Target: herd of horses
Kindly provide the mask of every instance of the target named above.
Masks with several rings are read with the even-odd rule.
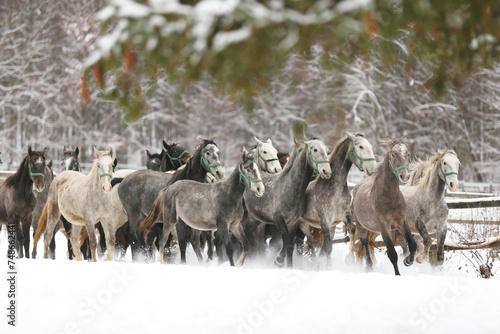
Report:
[[[185,263],[187,243],[191,243],[200,262],[204,262],[202,250],[205,245],[208,257],[212,260],[214,246],[220,261],[224,260],[224,251],[231,266],[242,266],[246,256],[265,250],[267,244],[277,239],[283,241],[274,265],[292,267],[294,250],[297,240],[305,240],[312,251],[312,257],[317,263],[316,248],[325,255],[327,268],[331,267],[332,247],[336,226],[342,222],[350,237],[350,251],[346,259],[366,259],[367,270],[373,267],[373,240],[380,235],[384,242],[396,275],[400,275],[395,244],[402,246],[405,266],[428,261],[433,232],[437,235],[438,262],[443,263],[448,209],[444,198],[446,187],[450,192],[458,189],[459,158],[452,149],[439,150],[427,160],[411,163],[405,139],[388,140],[386,144],[387,154],[377,163],[371,144],[363,134],[347,132],[331,151],[320,139],[296,141],[285,161],[269,140],[258,140],[251,150],[244,149],[240,160],[228,177],[221,162],[219,148],[213,140],[202,140],[192,155],[186,148],[163,141],[164,149],[159,153],[146,152],[148,159],[146,170],[115,170],[117,162],[112,148],[101,151],[94,147],[95,160],[89,174],[82,173],[78,159],[79,149],[63,149],[62,171],[54,176],[52,162],[46,159],[46,150],[34,151],[30,146],[18,170],[0,184],[0,227],[6,224],[15,227],[16,247],[19,257],[29,257],[31,226],[34,232],[32,258],[36,257],[37,244],[43,234],[44,258],[55,258],[54,232],[61,230],[68,237],[68,256],[81,260],[85,258],[95,261],[106,252],[106,260],[122,257],[129,246],[134,261],[155,259],[157,250],[160,263],[171,256],[172,243],[177,241],[181,256],[181,262]],[[347,178],[353,164],[367,176],[350,191]]]

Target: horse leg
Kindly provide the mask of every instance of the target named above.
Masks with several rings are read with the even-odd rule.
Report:
[[[164,256],[165,246],[170,236],[174,226],[167,222],[164,222],[163,227],[163,232],[160,239],[158,249],[159,257],[159,261],[162,265],[164,262]]]
[[[179,218],[178,221],[176,228],[177,233],[177,237],[179,245],[179,248],[181,256],[181,260],[180,260],[182,264],[186,264],[186,254],[187,242],[189,230],[187,225]]]
[[[86,220],[85,225],[86,228],[88,233],[90,250],[91,254],[91,259],[92,263],[97,261],[97,256],[96,252],[97,248],[97,239],[96,237],[94,224],[92,221]]]
[[[421,220],[417,220],[415,225],[417,230],[422,238],[423,238],[424,248],[422,253],[417,256],[416,260],[418,263],[422,263],[428,261],[429,261],[429,250],[432,243],[432,240],[429,234],[425,225]]]
[[[315,247],[316,245],[316,239],[315,241],[313,234],[312,236],[311,230],[308,224],[306,223],[301,219],[299,221],[299,227],[300,231],[302,231],[307,239],[307,246],[309,247],[311,254],[311,259],[314,264],[315,265],[319,265]]]
[[[355,261],[355,256],[354,256],[356,248],[356,242],[357,236],[356,231],[357,231],[356,227],[356,223],[355,223],[351,214],[347,214],[346,217],[345,227],[346,231],[349,235],[349,252],[347,256],[346,257],[346,262],[349,263],[354,263]]]
[[[107,248],[107,237],[104,229],[101,222],[98,222],[95,226],[99,233],[99,244],[98,242],[99,247],[97,248],[98,256],[100,257],[106,252]]]
[[[387,254],[394,268],[395,274],[397,276],[401,275],[400,274],[397,263],[398,257],[396,250],[395,250],[391,235],[388,231],[384,230],[381,234],[387,249]],[[367,248],[368,247],[365,247],[365,252]]]
[[[205,237],[206,241],[207,253],[208,258],[210,261],[213,260],[213,256],[214,252],[212,241],[212,231],[203,231],[202,233]]]
[[[440,226],[438,227],[437,232],[437,260],[440,266],[444,263],[444,244],[447,232],[446,224],[445,222]]]
[[[367,267],[367,271],[372,271],[373,269],[373,262],[371,256],[370,248],[369,245],[368,230],[366,229],[358,223],[357,225],[356,223],[356,229],[358,232],[359,238],[363,247],[364,247],[366,262]],[[354,248],[356,248],[355,245]]]
[[[194,250],[200,264],[204,264],[205,262],[201,253],[201,244],[200,240],[201,234],[202,231],[192,229],[191,240],[191,244]]]
[[[22,222],[22,231],[24,239],[23,245],[26,258],[30,258],[29,250],[30,248],[30,231],[32,218],[30,213],[29,217],[26,217]]]
[[[82,227],[83,226],[77,225],[73,225],[71,230],[71,234],[70,239],[74,255],[77,261],[81,261],[83,260],[83,256],[80,247],[80,235]]]
[[[415,258],[415,254],[417,247],[416,243],[413,237],[411,230],[409,226],[406,221],[403,221],[403,229],[406,241],[408,243],[409,251],[410,249],[410,254],[406,257],[405,258],[403,262],[405,266],[411,266],[413,263]],[[429,241],[431,241],[430,238],[429,236]]]
[[[325,253],[327,259],[326,262],[326,268],[329,269],[331,268],[331,262],[332,244],[332,240],[334,236],[335,231],[331,229],[332,224],[328,224],[323,218],[321,222],[321,227],[324,239],[322,248],[324,253]]]
[[[233,247],[231,239],[229,233],[228,228],[228,224],[220,219],[219,217],[216,222],[217,226],[217,230],[220,235],[226,250],[226,254],[230,263],[230,266],[234,266],[233,253]]]
[[[236,266],[239,267],[243,265],[245,259],[248,252],[250,248],[250,245],[245,233],[243,226],[238,222],[236,223],[231,224],[231,232],[238,240],[242,246],[243,250],[239,258],[236,263]]]
[[[116,241],[116,231],[113,227],[113,222],[109,222],[105,224],[104,225],[101,221],[101,227],[102,227],[105,238],[107,252],[106,261],[109,261],[113,259],[113,257]]]
[[[216,231],[214,236],[214,240],[215,248],[219,263],[223,263],[224,262],[223,241],[220,233]]]

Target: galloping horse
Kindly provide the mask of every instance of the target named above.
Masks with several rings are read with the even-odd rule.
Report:
[[[355,164],[360,171],[365,171],[369,176],[373,173],[376,163],[371,144],[368,141],[363,134],[347,132],[347,135],[339,141],[329,157],[330,165],[333,177],[329,179],[317,178],[309,184],[306,192],[307,200],[307,209],[303,217],[299,220],[300,228],[308,238],[309,241],[314,239],[311,233],[309,226],[322,230],[324,240],[323,243],[323,250],[327,257],[327,269],[331,266],[332,241],[335,232],[335,228],[340,222],[344,222],[346,226],[350,226],[352,217],[351,208],[351,196],[347,181],[347,177],[353,163]],[[313,255],[315,257],[314,248]]]
[[[404,139],[389,140],[386,146],[388,150],[383,161],[377,168],[373,175],[361,181],[354,187],[352,207],[353,216],[361,242],[365,250],[367,267],[372,270],[373,264],[370,254],[367,235],[369,231],[381,234],[387,248],[387,254],[393,266],[396,275],[400,275],[397,263],[397,254],[394,247],[394,233],[405,237],[411,253],[404,259],[404,263],[407,267],[413,263],[416,249],[416,245],[407,221],[407,207],[403,196],[399,188],[400,181],[407,182],[409,178],[409,154]]]
[[[50,187],[48,199],[41,216],[34,242],[34,248],[44,230],[44,258],[48,258],[48,247],[61,213],[72,224],[71,243],[77,260],[82,260],[82,255],[80,249],[80,230],[84,225],[89,235],[92,261],[96,261],[96,248],[97,244],[94,225],[100,221],[106,234],[106,242],[108,250],[107,260],[111,260],[113,255],[116,229],[125,223],[127,218],[117,195],[116,187],[112,189],[111,182],[113,170],[118,160],[112,158],[113,154],[112,147],[107,151],[99,151],[94,147],[95,160],[92,169],[88,175],[73,171],[64,171],[55,177]],[[50,254],[53,259],[55,254]]]
[[[458,174],[460,162],[454,150],[444,149],[436,152],[434,156],[422,164],[420,168],[412,172],[412,179],[419,179],[411,185],[406,185],[402,190],[407,206],[407,221],[414,234],[418,234],[418,254],[416,261],[419,263],[429,260],[429,249],[432,243],[430,233],[437,232],[437,258],[439,263],[442,264],[444,260],[444,243],[447,231],[446,223],[448,216],[448,208],[445,199],[445,190],[446,186],[452,193],[458,189]],[[407,253],[407,245],[400,242],[405,250]]]
[[[33,151],[28,145],[28,152],[17,171],[0,184],[0,224],[8,224],[8,230],[15,231],[16,247],[19,257],[23,257],[23,246],[25,242],[22,227],[23,222],[31,221],[31,216],[37,201],[37,194],[40,194],[46,186],[45,177],[46,160],[45,159],[46,148],[42,151]],[[26,254],[29,255],[29,249]]]
[[[144,245],[144,240],[139,240],[136,229],[139,224],[152,210],[153,204],[161,190],[166,188],[171,184],[182,179],[188,179],[200,182],[204,182],[207,174],[210,173],[220,180],[224,175],[224,170],[219,158],[219,150],[216,144],[210,140],[203,140],[198,147],[194,154],[189,160],[185,167],[176,171],[174,174],[167,174],[160,172],[148,170],[142,170],[134,172],[125,178],[118,188],[118,193],[121,201],[127,213],[130,227],[130,235],[132,243],[132,256],[135,261],[137,258],[139,248]]]
[[[159,260],[163,264],[163,253],[169,233],[180,218],[189,226],[198,230],[216,230],[223,240],[226,248],[226,252],[231,266],[234,266],[233,255],[233,249],[229,234],[230,232],[243,244],[244,251],[236,263],[237,267],[242,265],[248,250],[248,243],[240,222],[244,212],[242,201],[243,194],[247,188],[259,197],[264,193],[264,186],[260,177],[260,173],[253,156],[244,149],[241,161],[228,178],[212,185],[188,180],[182,180],[161,191],[150,215],[138,226],[141,231],[152,227],[161,217],[163,222],[163,233],[160,241]]]
[[[298,154],[293,150],[289,160],[282,172],[275,174],[269,174],[262,176],[267,192],[261,197],[252,196],[246,191],[244,195],[245,205],[251,217],[262,223],[269,224],[276,224],[281,234],[283,241],[283,246],[275,262],[276,266],[283,266],[286,258],[288,267],[292,267],[293,240],[298,224],[298,219],[303,216],[307,208],[306,195],[306,189],[315,171],[322,178],[328,179],[331,175],[331,170],[327,154],[327,147],[323,142],[317,139],[305,141],[303,150]]]

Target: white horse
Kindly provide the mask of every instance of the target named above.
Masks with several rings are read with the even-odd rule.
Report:
[[[56,225],[61,214],[72,224],[71,242],[77,260],[82,260],[82,254],[80,250],[80,231],[84,225],[89,235],[92,261],[96,261],[96,245],[95,224],[100,221],[105,233],[108,252],[106,260],[112,260],[115,242],[115,231],[127,222],[127,216],[117,193],[118,187],[111,188],[111,181],[113,170],[118,161],[112,158],[113,154],[112,147],[107,151],[99,151],[94,147],[95,159],[92,169],[88,175],[73,171],[64,171],[55,177],[50,187],[48,200],[40,219],[34,242],[34,248],[44,230],[44,258],[48,258],[48,247]],[[52,258],[56,257],[52,253]]]
[[[280,172],[282,168],[278,158],[278,152],[275,147],[274,147],[270,138],[264,142],[260,140],[254,136],[257,144],[253,151],[256,157],[258,165],[261,170],[272,174]]]

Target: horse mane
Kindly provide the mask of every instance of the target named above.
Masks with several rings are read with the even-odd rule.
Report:
[[[423,161],[424,167],[422,170],[425,174],[416,182],[416,186],[419,190],[420,189],[427,187],[430,181],[431,172],[432,168],[435,165],[439,163],[443,156],[449,153],[452,154],[456,155],[455,151],[450,149],[439,149],[431,158],[424,162]]]
[[[288,161],[286,163],[282,170],[279,174],[282,175],[287,175],[290,171],[293,165],[295,160],[297,157],[296,150],[295,146],[291,149],[291,153],[289,153]]]
[[[419,183],[420,179],[423,177],[425,169],[427,166],[427,162],[420,159],[417,159],[416,161],[410,164],[410,169],[411,171],[410,178],[407,184],[409,186],[414,186]]]
[[[24,170],[29,168],[28,167],[28,155],[26,155],[23,160],[20,166],[15,173],[7,178],[4,183],[6,187],[13,187],[17,185],[19,183],[23,176],[23,174],[28,173]]]
[[[347,134],[337,142],[335,147],[330,154],[329,161],[331,163],[336,155],[340,149],[340,148],[345,141],[351,139],[351,136],[350,138]],[[362,133],[352,133],[353,135],[357,137],[361,137],[365,138],[365,135]]]

